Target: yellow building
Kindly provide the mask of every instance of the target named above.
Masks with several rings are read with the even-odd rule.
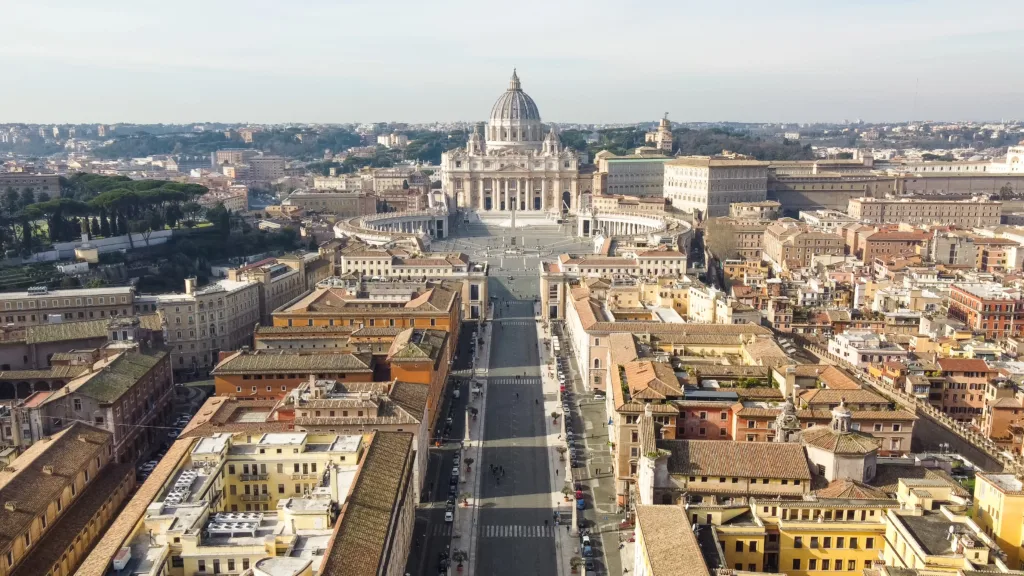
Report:
[[[234,574],[253,569],[255,574],[322,575],[341,516],[359,489],[359,483],[370,480],[380,485],[382,475],[393,476],[403,491],[411,489],[412,435],[377,432],[364,450],[364,437],[296,432],[235,432],[178,440],[112,528],[83,567],[82,574],[105,574],[108,566],[139,576],[183,576],[195,574]],[[396,457],[382,464],[377,458],[372,470],[366,468],[378,440]],[[405,503],[380,500],[379,504],[389,515],[404,510]],[[406,539],[390,537],[394,546],[405,546]],[[404,523],[393,529],[405,531]]]
[[[974,495],[975,522],[991,537],[1007,556],[1006,565],[1017,568],[1024,567],[1022,560],[1024,556],[1021,549],[1022,523],[1024,519],[1024,483],[1012,474],[977,473]]]
[[[768,530],[765,559],[766,571],[781,571],[790,576],[809,576],[813,574],[841,571],[860,575],[864,569],[871,568],[884,546],[885,523],[884,518],[887,510],[898,508],[899,502],[883,497],[858,499],[830,499],[820,498],[816,501],[777,502],[765,501],[751,503],[751,508]],[[777,533],[777,541],[772,540]]]
[[[220,434],[200,439],[192,453],[193,460],[201,465],[212,464],[222,469],[223,495],[222,508],[231,511],[265,511],[277,508],[280,500],[311,494],[321,483],[324,475],[339,468],[354,473],[362,448],[362,438],[358,436],[347,436],[295,432],[250,435],[242,434]]]
[[[998,556],[998,548],[993,540],[981,530],[979,526],[966,515],[969,506],[948,504],[940,506],[938,510],[920,509],[888,510],[886,518],[885,546],[883,556],[885,566],[915,569],[938,573],[957,573],[961,571],[1006,572],[1008,567]]]
[[[225,427],[236,428],[235,432],[178,439],[80,567],[78,576],[103,576],[114,572],[139,576],[190,576],[194,574],[236,574],[310,576],[330,574],[338,556],[366,559],[406,557],[411,539],[414,503],[409,497],[413,450],[412,434],[379,432],[369,436],[365,451],[363,437],[289,432],[259,433],[259,429],[275,429],[272,424],[250,423],[238,429],[248,410],[241,409],[242,414],[228,415]],[[339,528],[353,509],[367,506],[367,485],[377,487],[374,512],[384,520],[374,525],[373,534],[363,534],[358,552],[351,544],[340,544]],[[195,416],[199,426],[209,423],[215,411],[205,409]]]
[[[135,485],[133,465],[112,463],[112,436],[108,431],[76,422],[63,431],[34,444],[0,472],[0,527],[0,576],[63,576],[73,573],[84,556],[111,522],[116,511]]]

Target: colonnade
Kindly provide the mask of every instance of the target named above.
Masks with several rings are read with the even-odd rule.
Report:
[[[367,223],[367,227],[373,230],[391,232],[397,232],[413,234],[420,234],[429,232],[429,224],[425,221],[397,221],[399,222]]]
[[[624,235],[636,235],[643,234],[653,229],[649,226],[636,223],[611,221],[602,222],[607,234],[615,236]]]

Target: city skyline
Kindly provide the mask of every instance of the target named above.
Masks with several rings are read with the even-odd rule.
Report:
[[[20,88],[0,95],[1,121],[56,123],[298,122],[323,123],[383,121],[422,122],[479,120],[503,89],[513,68],[518,68],[524,89],[543,105],[539,113],[546,122],[629,123],[658,118],[667,110],[674,121],[829,122],[858,118],[874,122],[908,120],[991,120],[1020,117],[1024,78],[1005,74],[1009,59],[1022,48],[1024,4],[1000,1],[982,11],[964,13],[953,2],[871,2],[857,6],[790,1],[767,6],[745,1],[727,14],[702,4],[651,2],[619,14],[622,6],[609,3],[543,5],[529,1],[515,5],[523,22],[510,24],[504,8],[453,1],[438,5],[351,3],[341,6],[317,2],[295,7],[266,2],[202,4],[184,1],[176,11],[155,11],[117,0],[106,0],[85,6],[61,2],[9,6],[10,21],[18,23],[0,43],[10,83]]]

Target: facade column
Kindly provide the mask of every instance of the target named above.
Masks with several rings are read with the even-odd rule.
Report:
[[[540,180],[541,188],[541,210],[545,212],[548,210],[547,204],[547,181],[545,177]]]
[[[570,189],[570,209],[574,211],[578,212],[579,208],[578,191],[578,182],[575,178],[569,181]]]
[[[527,189],[527,209],[531,211],[534,210],[534,203],[533,198],[534,194],[533,187],[533,180],[532,176],[527,178],[526,191]]]
[[[478,203],[477,210],[483,211],[485,204],[484,178],[482,176],[478,181]]]
[[[509,206],[508,199],[508,194],[507,183],[505,178],[501,178],[499,181],[499,187],[501,191],[501,201],[503,210],[508,210]]]

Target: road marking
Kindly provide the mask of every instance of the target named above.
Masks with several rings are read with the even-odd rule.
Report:
[[[448,523],[440,524],[434,523],[436,524],[431,525],[430,535],[434,537],[439,536],[450,536],[452,533],[452,524]]]
[[[486,538],[546,538],[554,536],[555,527],[548,525],[486,525],[481,527],[480,536]]]

